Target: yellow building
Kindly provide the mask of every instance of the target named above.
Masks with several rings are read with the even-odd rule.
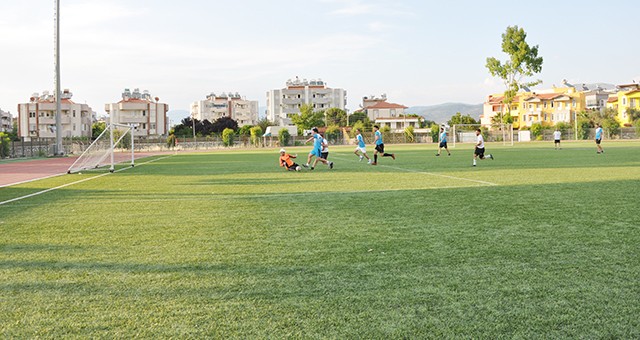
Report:
[[[610,97],[607,103],[607,107],[617,111],[617,119],[621,126],[623,126],[631,124],[631,117],[628,113],[629,108],[630,109],[640,110],[640,84],[630,84],[626,85],[619,85],[618,87],[620,90],[615,97]]]
[[[574,121],[576,113],[586,109],[584,92],[576,91],[575,87],[563,87],[539,91],[521,92],[514,98],[510,112],[513,119],[513,127],[517,129],[530,126],[535,123],[540,123],[545,126],[553,126],[560,122],[570,123]],[[481,116],[481,124],[486,126],[490,125],[492,120],[496,115],[505,114],[509,112],[508,108],[504,105],[504,98],[502,94],[493,94],[488,97],[484,104],[483,113]]]

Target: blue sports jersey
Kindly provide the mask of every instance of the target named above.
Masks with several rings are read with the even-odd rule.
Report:
[[[602,131],[603,131],[601,127],[600,127],[596,129],[596,139],[601,139],[602,135]]]
[[[446,132],[442,132],[440,136],[440,141],[443,142],[447,142],[447,136]]]
[[[382,135],[380,131],[379,130],[375,132],[375,136],[379,138],[376,139],[376,145],[380,145],[383,144]]]
[[[357,135],[358,147],[363,148],[365,147],[365,144],[363,138],[361,134],[359,134]]]
[[[323,137],[320,134],[316,133],[313,135],[314,139],[314,149],[317,149],[319,152],[322,148]]]

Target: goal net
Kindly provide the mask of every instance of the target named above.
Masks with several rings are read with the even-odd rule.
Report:
[[[80,156],[69,168],[67,173],[72,173],[109,166],[109,171],[113,172],[116,164],[131,160],[131,166],[134,166],[134,150],[133,127],[131,126],[113,123],[109,125],[98,137]]]
[[[449,137],[453,147],[461,143],[468,143],[475,144],[477,139],[475,132],[480,129],[486,143],[487,142],[501,142],[505,145],[513,146],[513,124],[493,124],[488,126],[479,124],[454,124],[449,131]]]

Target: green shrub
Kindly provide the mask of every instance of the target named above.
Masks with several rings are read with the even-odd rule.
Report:
[[[412,126],[407,126],[404,130],[404,132],[405,138],[407,142],[411,143],[415,142],[415,134],[414,127]]]
[[[567,133],[572,127],[571,124],[564,122],[558,122],[555,126],[563,135]]]
[[[434,124],[431,125],[430,130],[431,130],[430,132],[432,139],[433,142],[435,143],[439,142],[439,136],[440,130],[439,125],[438,125],[434,123]]]
[[[286,129],[281,129],[278,133],[278,139],[281,146],[287,146],[289,145],[290,137],[291,137],[289,132],[288,129],[284,128]]]
[[[577,138],[583,140],[588,139],[588,136],[589,130],[592,126],[589,120],[585,118],[579,118],[577,124]]]
[[[229,128],[225,128],[222,133],[222,141],[224,146],[229,147],[233,146],[234,142],[235,132],[233,129]]]
[[[176,138],[174,134],[170,134],[167,138],[167,147],[170,148],[174,148],[176,145]]]
[[[340,136],[340,130],[339,126],[335,125],[328,126],[325,132],[325,138],[335,144]]]
[[[391,131],[390,127],[389,125],[385,125],[381,127],[380,126],[380,131],[383,137],[383,141],[385,142],[389,141],[390,143]]]
[[[365,130],[365,123],[364,123],[361,121],[356,121],[358,122],[354,123],[352,128],[350,132],[350,137],[355,138],[355,137],[357,134],[356,129],[358,129],[362,132],[366,131]]]
[[[531,132],[532,136],[538,140],[537,138],[542,135],[543,131],[543,127],[541,123],[535,123],[531,125]]]
[[[10,151],[10,144],[11,140],[9,137],[9,135],[3,132],[0,132],[0,158],[4,158],[9,157]]]
[[[251,144],[255,146],[260,146],[261,144],[261,139],[263,132],[262,128],[259,126],[255,126],[251,128],[250,129],[250,134]]]
[[[602,126],[604,130],[608,133],[610,137],[617,136],[620,134],[620,126],[618,122],[615,119],[611,118],[605,118],[602,122]]]
[[[640,138],[640,119],[639,119],[635,121],[633,125],[635,129],[636,134],[636,138]]]

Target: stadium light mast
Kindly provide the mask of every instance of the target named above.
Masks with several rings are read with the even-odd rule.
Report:
[[[60,27],[59,23],[60,19],[60,5],[59,0],[54,0],[55,4],[54,10],[55,10],[54,20],[55,24],[54,33],[54,41],[55,49],[54,53],[55,61],[55,87],[56,109],[56,116],[55,120],[56,124],[56,143],[55,154],[60,156],[64,154],[62,142],[62,133],[61,110],[61,104],[60,73]]]

